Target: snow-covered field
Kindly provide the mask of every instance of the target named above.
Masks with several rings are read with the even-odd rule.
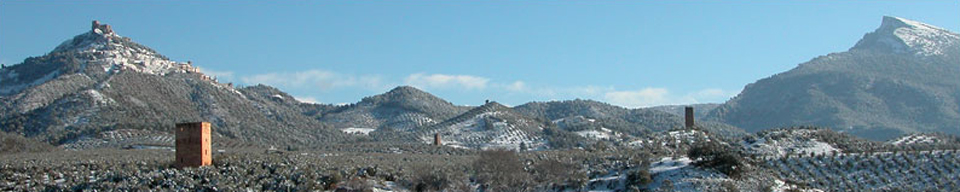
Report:
[[[773,157],[778,157],[790,154],[830,154],[843,152],[841,150],[828,143],[820,141],[811,137],[811,135],[820,130],[812,129],[791,129],[789,130],[783,130],[771,131],[758,138],[751,140],[745,140],[740,143],[748,153],[764,156]]]
[[[902,145],[923,144],[932,144],[941,142],[941,139],[937,137],[929,135],[921,134],[913,134],[907,136],[901,137],[888,142],[889,144],[896,145]]]
[[[593,139],[603,140],[616,138],[620,136],[620,134],[606,128],[600,128],[600,130],[586,130],[573,132],[583,137]]]
[[[377,129],[371,128],[355,128],[351,127],[349,128],[345,128],[341,129],[342,132],[350,134],[356,134],[367,135],[371,132],[372,132]]]
[[[769,140],[762,138],[752,143],[743,143],[747,150],[763,155],[770,156],[781,156],[789,154],[828,154],[841,152],[840,150],[827,143],[818,141],[814,139],[810,140]]]
[[[536,149],[545,147],[545,141],[540,137],[519,128],[516,122],[510,122],[497,116],[505,115],[503,111],[490,111],[481,113],[470,118],[436,130],[429,134],[422,134],[419,139],[425,143],[433,143],[433,133],[440,133],[442,142],[445,145],[463,148],[472,148],[481,149],[496,148],[519,149],[521,145],[525,145],[529,149]]]
[[[901,188],[918,189],[932,189],[938,191],[955,191],[960,190],[960,154],[954,150],[936,150],[934,151],[888,152],[878,153],[845,153],[830,155],[804,156],[785,158],[775,158],[767,160],[766,165],[778,172],[780,178],[803,183],[816,188],[831,189],[838,191],[875,191]]]

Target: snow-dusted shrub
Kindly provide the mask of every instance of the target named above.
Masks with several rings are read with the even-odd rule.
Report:
[[[714,169],[731,177],[735,178],[739,177],[745,167],[743,157],[730,147],[729,147],[713,142],[705,143],[692,148],[688,152],[688,157],[695,160],[694,165],[707,168]]]

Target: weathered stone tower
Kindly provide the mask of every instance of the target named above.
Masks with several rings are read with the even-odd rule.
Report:
[[[101,24],[98,20],[95,20],[92,22],[92,26],[91,31],[97,32],[95,31],[99,30],[101,34],[108,34],[113,33],[112,28],[110,25],[105,24]]]
[[[176,125],[176,138],[175,142],[176,152],[176,165],[181,168],[186,167],[194,167],[210,165],[212,164],[211,132],[211,124],[208,122],[192,122],[190,123],[180,123]]]
[[[437,146],[443,145],[442,144],[440,133],[435,133],[434,137],[434,141],[433,144]]]
[[[685,127],[688,128],[692,128],[695,126],[694,115],[694,109],[692,106],[688,106],[686,107],[685,108]]]

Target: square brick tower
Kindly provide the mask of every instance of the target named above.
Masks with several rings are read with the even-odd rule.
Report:
[[[186,167],[194,167],[210,165],[212,164],[211,131],[211,124],[208,122],[192,122],[190,123],[182,123],[176,124],[176,138],[175,142],[176,152],[176,165],[181,168]]]
[[[685,107],[685,127],[688,128],[692,128],[695,126],[694,115],[694,108],[690,106],[686,106],[688,107]]]

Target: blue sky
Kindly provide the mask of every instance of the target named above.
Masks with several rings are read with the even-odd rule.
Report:
[[[129,37],[177,61],[190,61],[221,80],[243,85],[266,84],[277,87],[302,100],[324,103],[353,103],[366,96],[382,93],[398,85],[410,85],[421,88],[456,104],[477,105],[488,99],[511,105],[534,101],[593,99],[627,107],[727,101],[749,83],[790,69],[817,56],[847,50],[865,34],[877,28],[883,15],[897,16],[936,25],[955,32],[960,30],[960,1],[455,1],[288,1],[278,2],[238,1],[5,1],[0,1],[0,62],[9,65],[22,62],[25,57],[44,55],[60,43],[88,30],[91,20],[96,19],[113,26],[118,35]]]

